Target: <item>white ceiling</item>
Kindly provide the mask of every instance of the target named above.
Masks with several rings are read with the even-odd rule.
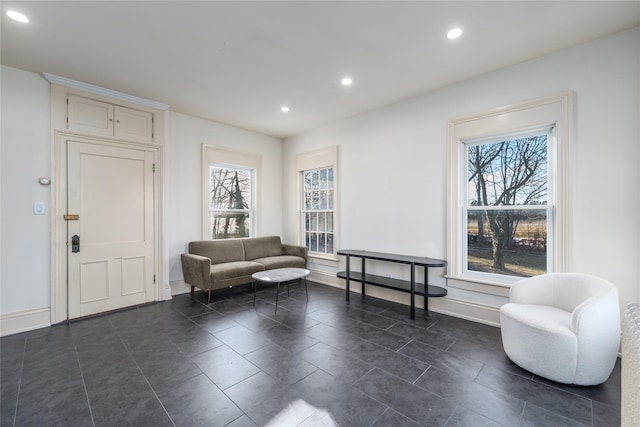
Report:
[[[447,85],[622,30],[640,25],[640,1],[522,1],[494,2],[376,1],[224,2],[202,1],[78,1],[2,1],[1,42],[1,64],[35,72],[45,72],[171,105],[171,110],[283,138]],[[12,8],[29,16],[30,24],[21,24],[7,18],[4,13]],[[465,33],[453,42],[446,38],[447,30],[459,25]],[[341,77],[351,76],[355,83],[347,88],[340,86]],[[281,105],[290,105],[290,113],[281,113]]]

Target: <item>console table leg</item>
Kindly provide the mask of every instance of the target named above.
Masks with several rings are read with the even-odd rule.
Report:
[[[348,302],[350,299],[350,255],[347,255],[346,258],[346,301]]]
[[[362,296],[365,296],[366,295],[365,286],[365,258],[362,258],[361,268],[361,272],[363,280],[361,283],[361,292]]]
[[[411,262],[411,282],[410,297],[411,313],[410,317],[412,320],[415,319],[415,264]]]
[[[424,283],[425,288],[424,301],[424,308],[427,313],[428,313],[429,309],[428,308],[428,286],[429,288],[428,281],[428,267],[424,267],[425,272]]]

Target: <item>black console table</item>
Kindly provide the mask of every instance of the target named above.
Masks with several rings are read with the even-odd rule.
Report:
[[[428,284],[428,269],[431,267],[447,267],[447,262],[443,260],[429,258],[356,250],[338,250],[338,255],[346,256],[346,271],[337,272],[337,277],[346,280],[346,300],[349,301],[350,293],[350,281],[353,281],[362,283],[362,295],[366,295],[365,285],[368,284],[409,293],[411,294],[410,302],[411,310],[411,319],[415,319],[415,294],[424,296],[424,304],[425,310],[428,310],[428,297],[441,297],[447,295],[447,290],[444,288]],[[410,281],[395,279],[378,275],[366,274],[365,263],[367,259],[379,261],[390,262],[410,265]],[[415,282],[415,266],[420,266],[424,267],[425,284]],[[351,257],[361,258],[361,271],[357,272],[351,271]]]

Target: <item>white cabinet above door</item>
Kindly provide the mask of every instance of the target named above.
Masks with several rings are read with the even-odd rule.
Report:
[[[115,117],[114,136],[122,139],[151,141],[153,137],[153,115],[149,112],[119,106],[115,106],[114,113]]]
[[[70,94],[68,98],[68,129],[75,130],[94,135],[111,136],[130,141],[153,141],[153,113],[146,111],[138,110]]]
[[[68,129],[75,130],[97,135],[114,136],[114,105],[91,99],[72,95],[68,95]]]

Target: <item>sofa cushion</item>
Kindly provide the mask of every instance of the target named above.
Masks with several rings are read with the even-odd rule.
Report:
[[[282,255],[283,251],[281,240],[279,236],[270,236],[266,237],[261,237],[242,239],[242,242],[244,246],[244,259],[249,261],[257,259]]]
[[[304,258],[296,256],[286,255],[280,255],[282,256],[268,257],[255,259],[252,261],[264,265],[266,271],[267,270],[282,268],[305,268],[306,264]]]
[[[189,253],[203,256],[211,259],[211,264],[217,264],[235,261],[244,261],[244,250],[242,242],[242,239],[228,239],[224,240],[217,240],[195,241],[189,243]]]
[[[211,265],[210,274],[212,282],[220,281],[245,276],[249,276],[259,271],[263,271],[265,269],[263,264],[249,261],[234,261],[221,264],[215,264]]]

